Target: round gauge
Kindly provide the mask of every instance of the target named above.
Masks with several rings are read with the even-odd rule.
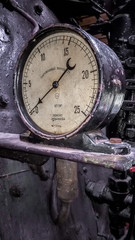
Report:
[[[38,136],[49,139],[60,139],[72,136],[74,134],[83,129],[95,129],[104,125],[112,119],[119,110],[123,100],[124,84],[124,76],[122,66],[118,58],[112,50],[108,47],[82,30],[66,24],[63,24],[50,27],[39,32],[26,46],[18,60],[15,76],[15,82],[14,87],[15,99],[21,116],[28,128]]]

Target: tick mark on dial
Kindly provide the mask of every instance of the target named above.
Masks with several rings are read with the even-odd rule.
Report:
[[[98,70],[96,69],[91,71],[89,72],[91,73],[96,72]]]
[[[87,114],[85,112],[81,111],[86,117],[87,117]]]
[[[71,36],[68,42],[68,46],[69,45],[71,41]]]

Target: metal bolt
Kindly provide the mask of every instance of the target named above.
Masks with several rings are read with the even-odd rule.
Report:
[[[37,5],[35,6],[34,7],[35,13],[40,16],[43,10],[41,6]]]
[[[86,173],[87,173],[87,168],[85,167],[83,167],[83,172]]]
[[[133,138],[135,137],[135,129],[133,128],[127,128],[126,131],[126,136],[132,139]]]
[[[110,143],[115,143],[113,144],[118,143],[122,143],[122,139],[118,138],[110,138]]]
[[[9,100],[8,100],[7,96],[3,95],[1,95],[0,98],[0,107],[5,108],[7,105]]]
[[[18,186],[12,186],[9,190],[10,195],[17,198],[21,197],[23,194],[21,188],[20,190]]]

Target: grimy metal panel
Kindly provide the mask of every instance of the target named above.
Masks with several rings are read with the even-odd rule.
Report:
[[[85,192],[85,181],[89,177],[93,182],[101,179],[107,181],[108,177],[111,173],[111,170],[84,164],[78,164],[79,192],[78,196],[71,205],[70,213],[67,221],[61,225],[54,223],[51,216],[53,184],[54,184],[54,169],[55,163],[53,158],[50,158],[48,162],[44,165],[42,170],[47,176],[45,181],[41,181],[39,177],[33,174],[31,170],[32,166],[12,161],[9,155],[9,159],[4,160],[0,158],[0,239],[3,240],[96,240],[109,239],[109,225],[108,221],[104,221],[108,215],[106,205],[100,208],[97,204],[91,203]],[[19,0],[14,2],[22,8],[26,14],[24,15],[17,11],[8,4],[6,9],[5,4],[0,3],[0,131],[6,133],[21,133],[27,130],[17,113],[13,93],[13,75],[17,59],[23,48],[27,42],[35,32],[37,25],[34,25],[36,21],[41,28],[46,27],[52,24],[59,22],[53,13],[39,0]]]

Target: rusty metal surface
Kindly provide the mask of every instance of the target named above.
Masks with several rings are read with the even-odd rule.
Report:
[[[48,177],[47,181],[43,181],[37,176],[32,173],[28,164],[15,161],[12,160],[13,154],[16,160],[25,161],[29,163],[33,159],[36,165],[44,163],[44,156],[29,154],[29,152],[14,152],[11,145],[10,151],[1,147],[1,152],[6,158],[0,158],[0,205],[1,209],[0,228],[0,240],[22,240],[26,239],[33,240],[65,240],[69,239],[76,240],[83,240],[88,239],[95,240],[97,237],[97,232],[104,234],[109,233],[108,223],[106,223],[102,229],[102,231],[100,226],[104,215],[102,211],[94,210],[92,204],[85,194],[85,183],[84,179],[88,174],[96,181],[98,174],[93,175],[94,171],[99,172],[106,181],[111,171],[102,168],[98,169],[94,169],[88,166],[83,169],[83,164],[79,164],[78,167],[79,192],[78,197],[71,205],[70,213],[67,222],[60,226],[53,223],[51,215],[50,202],[50,198],[52,191],[53,176],[55,171],[55,163],[53,158],[51,158],[43,165],[44,171]],[[33,24],[21,14],[13,9],[7,8],[8,6],[7,1],[3,1],[4,5],[0,2],[0,120],[0,132],[7,133],[22,133],[27,129],[18,115],[15,105],[13,93],[13,75],[18,56],[22,52],[24,47],[32,36],[34,28]],[[59,21],[54,14],[45,6],[41,0],[19,0],[15,1],[23,10],[36,20],[40,27],[46,27]],[[98,213],[99,219],[95,219],[95,212]],[[18,139],[17,138],[14,142],[14,148],[17,143]],[[29,149],[26,142],[25,150]]]
[[[78,196],[78,171],[78,167],[76,162],[72,162],[67,160],[64,161],[60,159],[56,159],[56,171],[55,176],[53,182],[52,192],[51,205],[51,213],[53,221],[58,224],[62,224],[68,220],[69,215],[71,206],[74,201]]]
[[[65,159],[82,163],[92,164],[114,169],[124,171],[128,170],[135,162],[135,155],[134,151],[131,151],[131,153],[125,155],[115,154],[109,154],[101,153],[89,152],[81,150],[63,147],[60,147],[51,145],[28,143],[30,142],[21,141],[19,135],[17,134],[10,134],[0,133],[0,156],[3,157],[7,158],[9,154],[12,159],[18,160],[24,162],[32,163],[34,164],[38,164],[38,160],[40,165],[41,164],[40,159],[44,162],[46,156],[50,156],[56,158]],[[41,155],[42,157],[43,155],[44,159],[42,159]],[[35,155],[34,159],[32,157]],[[38,154],[39,156],[39,161],[38,158]]]
[[[77,163],[66,160],[64,161],[60,159],[57,159],[56,162],[56,169],[57,186],[57,190],[58,198],[62,200],[60,201],[67,202],[71,202],[77,197],[78,193],[78,185],[77,168]]]

